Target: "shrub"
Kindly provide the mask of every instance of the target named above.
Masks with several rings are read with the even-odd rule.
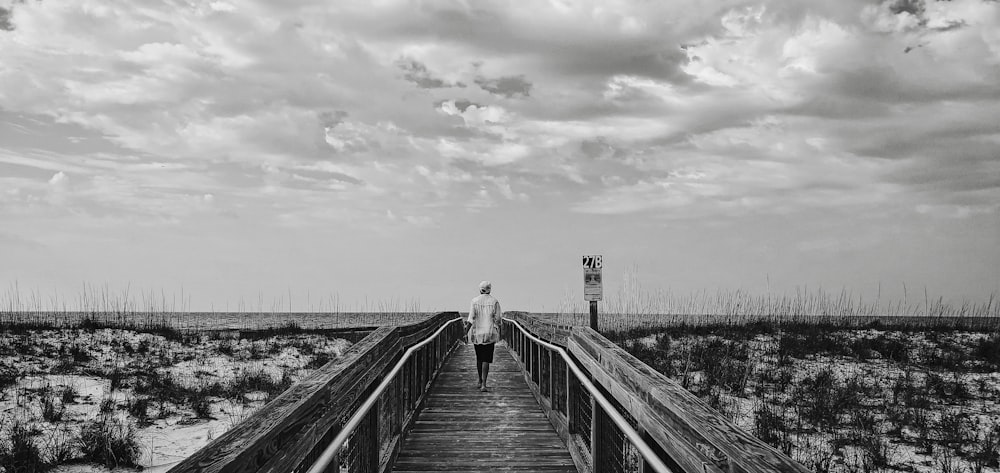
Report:
[[[248,355],[249,359],[254,360],[259,360],[263,358],[265,353],[265,347],[263,342],[255,341],[250,341],[248,349]]]
[[[115,468],[121,466],[136,466],[140,453],[140,446],[136,437],[136,428],[125,419],[110,415],[103,415],[98,419],[82,427],[80,435],[80,448],[86,460],[104,465],[109,468]]]
[[[311,355],[315,352],[315,348],[314,344],[309,342],[305,340],[296,340],[291,342],[289,346],[295,347],[299,352],[301,354],[306,356]]]
[[[212,418],[211,411],[211,404],[209,394],[209,389],[196,389],[191,391],[189,402],[192,409],[198,418],[203,419],[208,419]]]
[[[964,473],[966,470],[962,468],[961,461],[955,454],[946,448],[942,448],[933,455],[935,461],[936,471],[943,473]]]
[[[794,370],[792,366],[784,366],[778,371],[777,384],[776,386],[780,392],[785,392],[792,386],[792,382],[794,379]]]
[[[983,436],[976,441],[971,457],[973,466],[974,473],[982,473],[987,467],[994,468],[1000,467],[1000,424],[995,424],[987,429],[983,428],[977,429],[983,431]]]
[[[47,386],[41,392],[40,402],[43,419],[48,422],[57,422],[61,420],[65,411],[65,407],[62,403],[57,403],[55,394],[51,388]]]
[[[792,452],[796,460],[810,471],[817,473],[829,473],[834,459],[834,452],[830,451],[813,448],[808,448],[803,451],[797,450]]]
[[[817,426],[828,427],[834,427],[838,425],[840,415],[845,409],[858,404],[858,394],[845,388],[830,368],[825,368],[813,376],[808,376],[803,379],[797,390],[799,401],[804,408],[805,419]]]
[[[911,398],[914,389],[913,382],[913,376],[911,371],[907,369],[902,376],[898,376],[896,377],[891,389],[892,395],[892,404],[894,405],[898,404],[902,401],[908,404],[907,400]]]
[[[76,398],[79,394],[75,387],[71,385],[66,385],[62,390],[60,395],[62,403],[65,404],[75,403]]]
[[[15,418],[10,425],[10,437],[6,442],[0,441],[0,465],[9,473],[35,473],[45,471],[48,467],[42,456],[38,446],[33,437],[33,433],[24,422]]]
[[[0,369],[0,391],[4,390],[8,388],[16,385],[18,378],[17,373],[11,369]]]
[[[897,404],[894,404],[889,406],[886,412],[886,420],[889,424],[887,433],[898,437],[902,435],[902,431],[905,426],[911,424],[913,420],[912,419],[910,410]]]
[[[74,362],[79,363],[85,363],[94,359],[90,354],[86,347],[82,346],[78,344],[73,344],[70,349],[70,354],[72,357]]]
[[[790,454],[792,446],[788,430],[783,417],[774,407],[762,402],[755,408],[754,434],[757,438],[787,454]]]
[[[46,462],[53,466],[65,463],[73,459],[77,456],[77,451],[74,444],[75,436],[67,426],[62,425],[50,436],[46,446]]]
[[[970,361],[968,353],[964,347],[950,343],[947,343],[942,346],[933,346],[925,347],[921,352],[921,360],[924,365],[929,368],[935,368],[947,371],[967,371],[967,362]]]
[[[72,373],[76,368],[76,364],[73,360],[69,359],[62,359],[54,361],[55,362],[50,370],[50,374],[63,374]]]
[[[842,354],[849,355],[851,352],[845,341],[833,335],[834,328],[818,324],[804,323],[791,323],[782,325],[783,331],[779,337],[778,357],[804,358],[816,354]]]
[[[219,353],[225,355],[229,356],[233,356],[234,352],[233,342],[230,340],[225,340],[220,342],[217,349]]]
[[[320,368],[328,363],[332,358],[330,354],[325,352],[316,352],[311,360],[306,364],[305,369],[316,369]]]
[[[911,408],[911,415],[913,426],[916,432],[916,443],[922,453],[926,455],[931,455],[933,451],[932,428],[931,421],[927,408]]]
[[[941,444],[961,452],[966,445],[971,444],[974,439],[973,434],[975,426],[967,414],[954,411],[948,411],[942,413],[937,423],[937,429],[940,436]]]
[[[107,397],[102,399],[99,406],[99,410],[100,414],[105,415],[112,413],[115,409],[115,405],[114,401],[111,397]]]
[[[749,360],[749,347],[745,340],[731,341],[713,338],[699,343],[692,348],[697,354],[697,369],[704,370],[706,387],[710,389],[715,386],[723,387],[735,393],[741,393],[745,389],[747,381],[753,368]]]
[[[149,395],[162,405],[169,401],[178,404],[182,402],[188,396],[188,389],[181,385],[170,372],[153,370],[145,376],[137,380],[136,392]]]
[[[892,447],[884,438],[881,433],[878,420],[874,414],[866,410],[858,409],[851,412],[851,426],[848,436],[848,440],[857,446],[860,452],[860,461],[865,471],[885,470],[889,465]]]
[[[148,410],[149,406],[149,398],[144,396],[130,398],[126,401],[126,405],[128,413],[135,418],[141,424],[145,424],[149,422]]]
[[[118,367],[115,367],[106,375],[110,382],[110,389],[113,391],[119,390],[123,387],[126,376],[122,369]]]
[[[975,357],[995,367],[1000,367],[1000,334],[995,334],[990,337],[980,340],[973,352]]]
[[[881,358],[898,362],[905,363],[910,360],[908,347],[904,342],[896,338],[890,338],[885,334],[881,334],[875,338],[863,337],[859,337],[850,343],[851,350],[855,356],[862,360],[872,359],[876,353]]]

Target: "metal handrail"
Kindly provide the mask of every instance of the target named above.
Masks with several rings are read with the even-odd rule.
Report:
[[[674,473],[671,469],[659,458],[648,444],[643,440],[641,436],[624,418],[611,403],[609,400],[605,398],[570,357],[566,351],[562,348],[536,337],[526,330],[517,322],[508,318],[503,318],[515,325],[522,333],[535,342],[547,348],[558,352],[576,377],[612,420],[631,442],[654,470],[659,473]],[[319,473],[311,471],[309,473]]]
[[[405,363],[415,351],[429,343],[441,333],[449,325],[464,318],[458,317],[445,323],[434,333],[422,341],[408,348],[402,357],[344,426],[309,469],[307,473],[322,473],[337,456],[349,436],[360,423],[368,412],[375,404],[380,396],[389,385],[394,377],[402,368]]]

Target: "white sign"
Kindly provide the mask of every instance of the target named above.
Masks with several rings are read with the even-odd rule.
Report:
[[[586,255],[582,258],[584,273],[584,298],[588,301],[598,301],[602,300],[603,293],[602,276],[603,259],[601,255]]]

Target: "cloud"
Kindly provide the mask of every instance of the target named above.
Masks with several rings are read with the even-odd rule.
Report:
[[[38,122],[11,118],[0,163],[43,187],[54,171],[72,174],[72,189],[89,212],[161,212],[169,219],[183,218],[214,195],[214,206],[241,213],[275,195],[301,200],[273,212],[299,224],[331,218],[384,218],[381,208],[394,208],[397,216],[436,217],[421,208],[504,205],[555,198],[561,211],[631,212],[729,214],[736,208],[778,213],[827,206],[827,201],[860,206],[890,200],[901,205],[984,205],[997,194],[992,149],[999,109],[1000,25],[997,3],[974,0],[947,2],[766,2],[750,5],[721,2],[544,3],[527,12],[509,1],[463,5],[302,1],[289,8],[258,2],[142,6],[85,0],[72,3],[26,2],[0,12],[16,28],[0,33],[5,68],[0,71],[0,108]],[[347,206],[368,198],[374,208],[350,212],[319,211],[308,206]],[[481,178],[493,181],[480,190],[473,181]],[[22,182],[25,195],[41,191]]]
[[[532,85],[522,74],[518,76],[511,76],[489,79],[482,77],[477,77],[474,82],[484,90],[493,94],[511,98],[518,96],[525,98],[529,97]]]
[[[11,31],[15,28],[11,20],[11,9],[0,6],[0,31]]]
[[[50,186],[57,187],[65,186],[69,179],[67,175],[64,172],[60,171],[55,173],[52,177],[48,182]]]
[[[417,85],[418,87],[428,89],[454,87],[466,87],[462,82],[451,84],[439,78],[435,77],[430,73],[425,65],[413,59],[404,58],[397,61],[398,67],[405,72],[403,77],[407,80]]]

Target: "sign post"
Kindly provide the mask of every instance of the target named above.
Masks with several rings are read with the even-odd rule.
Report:
[[[602,255],[586,255],[582,258],[584,274],[584,296],[585,300],[589,301],[590,309],[590,327],[594,330],[598,330],[597,302],[601,300],[603,295],[602,274],[603,260]]]

